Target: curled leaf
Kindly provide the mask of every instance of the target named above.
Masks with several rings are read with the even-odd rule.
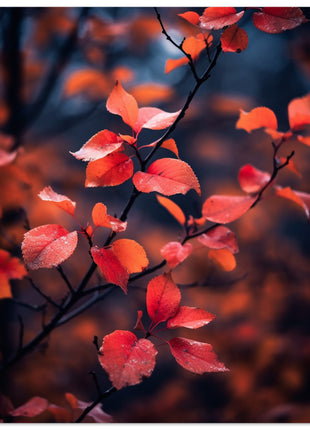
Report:
[[[110,228],[114,231],[119,232],[125,231],[127,227],[127,222],[123,222],[120,220],[107,214],[107,208],[104,204],[100,203],[96,203],[92,211],[92,216],[93,222],[96,227],[100,226]]]
[[[60,208],[68,213],[73,216],[75,211],[76,203],[71,200],[67,196],[56,193],[50,186],[43,188],[43,190],[37,195],[44,201],[49,201],[53,203]]]
[[[166,197],[158,195],[156,197],[158,201],[162,206],[166,208],[169,213],[182,225],[184,225],[186,220],[185,216],[181,208],[174,202]]]
[[[197,240],[202,244],[212,249],[222,249],[226,248],[233,253],[237,253],[239,250],[236,238],[234,234],[231,230],[226,227],[222,226],[217,226],[211,230],[207,233],[198,236]]]
[[[78,151],[74,152],[70,152],[74,157],[80,160],[87,161],[94,161],[104,157],[109,154],[121,148],[122,146],[123,139],[112,132],[106,129],[101,131],[100,131],[91,137]]]
[[[238,176],[238,180],[241,187],[244,192],[249,193],[256,193],[260,191],[269,181],[271,176],[268,172],[262,171],[249,164],[247,164],[240,169]]]
[[[110,95],[107,101],[106,106],[108,111],[114,114],[120,115],[123,118],[121,119],[133,129],[138,118],[138,105],[135,98],[127,92],[124,89],[119,81],[117,81],[115,86]]]
[[[133,127],[136,133],[140,132],[142,128],[150,129],[155,130],[161,130],[167,128],[174,122],[178,115],[179,115],[180,111],[170,113],[162,110],[158,108],[148,107],[143,107],[139,109],[137,121]]]

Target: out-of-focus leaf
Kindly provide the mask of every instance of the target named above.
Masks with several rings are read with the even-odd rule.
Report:
[[[244,166],[239,170],[238,179],[239,183],[243,191],[247,193],[257,193],[269,182],[270,178],[270,173],[260,170],[249,164]]]
[[[185,260],[192,252],[193,248],[191,244],[186,242],[183,246],[180,242],[169,242],[161,248],[160,252],[161,254],[167,262],[167,263],[171,269],[176,267],[179,264]]]
[[[237,242],[235,235],[231,230],[226,227],[222,226],[217,226],[208,232],[197,237],[197,240],[202,244],[212,249],[222,249],[226,248],[233,253],[237,253],[239,250]]]
[[[291,130],[296,131],[301,129],[305,126],[310,124],[310,94],[305,95],[307,96],[293,99],[288,106],[288,115],[290,127]]]
[[[277,119],[274,113],[271,109],[264,107],[257,107],[250,111],[251,112],[246,112],[242,110],[240,112],[240,116],[236,124],[236,129],[244,129],[249,133],[254,130],[261,128],[267,128],[277,130],[278,126]]]
[[[225,271],[231,271],[235,269],[236,265],[236,260],[232,252],[231,252],[227,249],[211,249],[208,253],[208,258],[213,262],[217,264]]]
[[[27,275],[27,271],[21,261],[16,257],[12,257],[8,251],[0,249],[0,299],[7,298],[12,298],[11,288],[9,282],[10,279],[21,279]]]
[[[43,189],[38,195],[42,201],[48,201],[54,204],[71,215],[73,216],[75,211],[76,203],[67,197],[67,196],[59,194],[53,190],[51,186],[48,186]]]

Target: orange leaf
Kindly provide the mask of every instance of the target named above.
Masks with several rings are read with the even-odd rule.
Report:
[[[115,388],[120,389],[124,387],[139,384],[142,380],[142,378],[149,377],[152,373],[156,363],[155,359],[157,352],[153,344],[148,339],[139,339],[131,332],[123,330],[117,330],[103,338],[103,343],[100,349],[99,362],[108,374],[110,380]]]
[[[293,160],[291,159],[290,159],[286,167],[286,168],[295,174],[300,178],[302,177],[302,176],[300,172],[297,168]],[[279,157],[279,162],[282,164],[286,162],[287,162],[287,158],[285,157]],[[310,146],[310,142],[309,140],[309,144]]]
[[[269,33],[280,33],[286,30],[292,29],[298,26],[307,21],[300,8],[296,7],[263,7],[262,10],[253,14],[253,22],[256,27],[260,30]]]
[[[298,135],[297,138],[300,142],[308,146],[310,146],[310,137],[308,136],[304,136]]]
[[[96,227],[100,226],[102,227],[106,227],[110,228],[114,231],[118,232],[125,231],[127,227],[127,222],[122,222],[122,221],[107,214],[107,208],[104,204],[100,203],[97,203],[93,208],[92,212],[92,216],[93,222]]]
[[[179,158],[179,154],[177,146],[173,138],[165,140],[161,146],[161,148],[164,148],[171,151],[172,152]]]
[[[64,88],[64,92],[65,96],[70,97],[77,95],[81,93],[85,93],[85,94],[93,99],[101,99],[106,96],[109,92],[111,87],[110,81],[106,79],[106,75],[98,70],[89,68],[75,71],[71,73],[65,83]]]
[[[177,15],[183,18],[189,22],[194,25],[198,25],[200,16],[199,15],[198,13],[191,11],[187,11],[187,12],[180,14]]]
[[[186,56],[178,59],[167,59],[165,67],[165,73],[167,74],[171,72],[173,70],[188,63],[188,59]]]
[[[185,216],[182,210],[176,203],[169,199],[165,197],[158,195],[156,197],[159,203],[168,210],[173,217],[182,225],[184,225],[186,220]]]
[[[114,114],[120,115],[123,118],[121,119],[133,129],[138,118],[138,105],[135,98],[123,89],[123,88],[119,81],[117,81],[115,86],[110,95],[107,101],[106,106],[108,111]]]
[[[237,24],[235,24],[225,29],[221,36],[221,44],[223,52],[235,52],[239,53],[246,49],[248,44],[248,36],[245,30],[239,28]]]
[[[204,10],[203,14],[200,18],[200,27],[209,30],[216,30],[221,29],[226,26],[230,26],[230,25],[234,24],[240,20],[244,13],[243,11],[237,13],[235,7],[209,7]]]
[[[176,315],[167,321],[167,328],[170,329],[178,327],[184,327],[192,329],[196,329],[205,325],[212,321],[216,316],[208,312],[203,309],[192,307],[184,306],[180,306],[178,311]]]
[[[175,267],[186,259],[192,252],[193,248],[191,244],[186,242],[183,246],[181,243],[177,242],[169,242],[160,249],[161,254],[167,262],[167,263],[171,269]]]
[[[202,215],[208,220],[218,223],[225,224],[233,221],[237,219],[247,212],[250,208],[256,199],[256,196],[235,196],[217,195],[213,195],[206,200],[203,205],[202,211]]]
[[[296,131],[302,129],[306,125],[310,124],[310,93],[305,96],[300,98],[296,98],[291,101],[288,106],[288,114],[290,127],[292,131]]]
[[[87,166],[86,173],[85,187],[111,186],[115,186],[121,184],[127,180],[132,176],[133,172],[133,162],[127,155],[123,153],[116,152],[111,154],[110,154],[105,157],[95,161],[90,162]]]
[[[274,113],[271,109],[264,107],[257,107],[250,111],[251,112],[246,112],[240,109],[240,115],[239,119],[236,124],[236,129],[244,129],[249,133],[253,130],[265,127],[266,128],[277,130],[278,126],[277,119]]]
[[[236,265],[236,261],[234,255],[227,249],[211,249],[208,253],[208,258],[213,262],[217,264],[225,271],[231,271],[235,269]]]
[[[237,241],[235,236],[233,232],[226,227],[222,226],[217,226],[209,231],[209,232],[197,237],[197,240],[203,245],[213,249],[220,249],[227,248],[230,252],[235,253],[239,252]]]
[[[249,164],[247,164],[240,169],[238,176],[238,180],[241,187],[244,192],[248,193],[258,193],[269,181],[271,176],[268,172],[262,171]]]
[[[46,410],[48,406],[48,402],[47,399],[41,397],[35,396],[37,397],[32,397],[29,401],[17,408],[10,412],[10,415],[14,417],[27,417],[31,418],[41,414],[42,413]]]
[[[144,270],[148,266],[149,262],[144,249],[140,244],[133,240],[129,239],[120,239],[113,242],[112,246],[112,250],[114,254],[118,259],[121,263],[123,267],[127,270],[129,274],[140,272]]]
[[[310,217],[310,194],[294,190],[293,190],[289,187],[281,188],[283,187],[277,186],[276,189],[276,194],[281,197],[285,198],[294,202],[304,209],[306,215],[309,220]]]
[[[67,196],[56,193],[50,186],[43,188],[43,190],[37,195],[44,201],[48,201],[54,204],[71,215],[74,216],[75,206],[76,208],[76,202],[74,202],[67,197]]]
[[[186,53],[191,55],[192,60],[195,61],[197,60],[200,54],[203,49],[206,49],[206,41],[204,37],[200,37],[203,35],[199,34],[196,36],[191,36],[185,39],[182,45],[182,47]],[[209,37],[209,46],[211,41]]]
[[[35,270],[41,268],[51,268],[57,266],[71,256],[77,246],[78,238],[76,230],[70,233],[60,225],[54,224],[49,224],[40,226],[31,230],[24,235],[24,239],[22,243],[22,251],[24,260],[26,264],[30,269]]]
[[[157,160],[150,165],[146,172],[136,172],[133,178],[133,183],[139,191],[147,193],[155,191],[168,196],[180,193],[185,195],[190,189],[194,189],[201,196],[200,186],[198,180],[190,166],[185,162],[178,159],[163,158]]]
[[[148,107],[143,107],[139,109],[137,122],[135,124],[133,128],[138,134],[142,128],[150,129],[155,130],[161,130],[169,127],[175,120],[178,116],[181,110],[172,113],[166,112],[158,108]]]
[[[10,279],[21,279],[28,274],[22,262],[16,257],[11,257],[10,253],[5,250],[0,249],[0,299],[4,298],[8,298],[12,297],[11,288],[9,282]]]
[[[80,160],[87,161],[94,161],[98,159],[102,158],[111,153],[115,151],[120,149],[122,146],[123,139],[112,132],[106,129],[101,131],[100,131],[94,135],[76,152],[70,152],[74,157]]]
[[[212,351],[212,347],[210,344],[204,343],[189,339],[178,337],[172,339],[168,342],[172,354],[179,365],[194,373],[201,374],[208,372],[228,371],[228,370],[223,363],[219,362],[216,354]]]
[[[146,105],[161,102],[167,101],[171,99],[174,93],[174,89],[167,85],[156,83],[143,83],[145,84],[140,84],[131,89],[131,94],[135,97],[139,104]]]

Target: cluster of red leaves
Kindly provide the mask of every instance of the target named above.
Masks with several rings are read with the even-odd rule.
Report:
[[[99,362],[108,374],[113,386],[119,390],[128,385],[134,385],[140,383],[142,379],[148,377],[152,374],[156,361],[157,350],[152,342],[146,338],[156,334],[155,328],[161,323],[166,323],[166,329],[172,329],[180,327],[185,327],[191,329],[196,329],[207,324],[216,317],[203,309],[185,306],[180,306],[181,293],[178,287],[173,281],[170,272],[154,277],[148,284],[146,298],[147,313],[151,321],[148,330],[145,330],[142,320],[143,312],[138,310],[138,317],[135,328],[144,331],[145,337],[139,340],[133,332],[122,330],[117,330],[104,337],[99,353]],[[161,339],[169,345],[170,350],[179,365],[192,372],[200,374],[207,372],[228,371],[223,363],[219,362],[210,344],[176,336],[168,341]]]

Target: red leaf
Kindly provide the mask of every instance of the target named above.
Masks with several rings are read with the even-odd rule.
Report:
[[[101,131],[100,131],[94,135],[76,152],[70,152],[74,157],[80,160],[87,161],[94,161],[98,159],[102,158],[111,153],[121,148],[122,146],[123,139],[112,132],[106,129]]]
[[[216,30],[221,29],[226,26],[234,24],[240,20],[244,13],[243,11],[237,13],[235,7],[209,7],[204,10],[203,14],[200,18],[200,27],[205,29],[212,30]]]
[[[288,106],[288,112],[289,122],[291,130],[296,131],[302,129],[306,125],[310,124],[310,93],[305,96],[300,98],[296,98],[291,101]]]
[[[173,113],[166,112],[158,108],[148,107],[143,107],[139,109],[138,117],[137,121],[133,127],[136,133],[140,132],[142,128],[150,129],[155,130],[161,130],[167,128],[174,122],[178,115],[179,115],[180,111],[172,112]]]
[[[196,329],[205,325],[212,321],[216,316],[208,312],[203,309],[192,307],[184,306],[180,306],[178,311],[176,315],[167,321],[167,328],[170,329],[178,327],[184,327],[192,329]]]
[[[308,146],[310,146],[310,137],[308,136],[304,136],[298,135],[297,137],[298,141],[299,141],[304,144]]]
[[[180,14],[177,15],[183,18],[189,22],[194,25],[198,25],[200,17],[198,13],[191,11],[187,11],[187,12]]]
[[[253,130],[265,127],[266,128],[277,130],[278,126],[277,119],[274,113],[271,109],[264,107],[257,107],[250,111],[251,112],[246,112],[240,109],[240,115],[239,119],[236,124],[236,129],[244,129],[249,133]]]
[[[139,384],[143,377],[149,377],[152,373],[156,362],[155,360],[157,352],[153,344],[148,339],[138,339],[132,332],[120,330],[117,330],[112,333],[104,337],[102,346],[99,351],[104,355],[99,355],[99,362],[108,374],[110,380],[115,388],[120,389],[124,387]]]
[[[179,365],[190,371],[198,374],[202,374],[206,372],[211,372],[226,371],[228,370],[223,363],[219,362],[217,356],[212,350],[212,346],[209,344],[179,337],[169,340],[169,346],[172,354]]]
[[[244,192],[249,193],[257,193],[268,183],[270,179],[270,175],[268,172],[262,171],[249,164],[247,164],[240,169],[238,176],[238,180],[241,187]]]
[[[167,149],[168,150],[172,152],[179,158],[179,154],[177,146],[173,138],[165,140],[161,146],[161,148]]]
[[[169,266],[171,269],[175,267],[186,259],[192,252],[193,248],[191,244],[186,242],[183,246],[181,243],[177,242],[169,242],[161,248],[160,252],[161,254],[167,262]]]
[[[237,253],[239,250],[236,238],[233,232],[227,228],[223,226],[217,226],[208,232],[197,237],[197,240],[203,245],[213,249],[222,249],[226,248],[233,253]]]
[[[8,152],[0,148],[0,167],[11,163],[16,157],[18,151]]]
[[[49,201],[53,203],[57,206],[71,215],[74,216],[75,206],[76,208],[76,202],[74,202],[67,197],[67,196],[56,193],[50,186],[43,188],[43,190],[37,195],[44,201]]]
[[[111,186],[115,186],[121,184],[130,178],[133,174],[133,162],[127,155],[123,153],[116,152],[106,156],[106,157],[89,163],[86,170],[86,178],[85,185],[86,187]]]
[[[253,23],[258,29],[268,33],[280,33],[286,30],[292,29],[298,26],[307,21],[302,12],[300,8],[296,7],[264,7],[262,10],[253,14]]]
[[[137,312],[137,320],[135,324],[134,329],[139,330],[146,331],[143,325],[142,321],[143,311],[139,310]]]
[[[35,270],[41,268],[50,268],[57,266],[71,256],[77,245],[78,238],[76,230],[70,233],[60,225],[54,224],[49,224],[40,226],[31,230],[24,235],[24,239],[22,243],[22,251],[24,260],[26,264],[30,269]]]
[[[225,224],[233,221],[237,219],[247,212],[250,208],[256,199],[256,196],[235,196],[217,195],[213,195],[206,200],[203,205],[202,210],[202,215],[208,220],[218,223]]]
[[[225,249],[211,249],[208,253],[208,257],[212,262],[217,264],[225,271],[231,271],[235,269],[236,265],[236,260],[234,256],[229,250]]]
[[[304,209],[306,215],[309,220],[310,217],[310,194],[303,192],[293,190],[289,187],[281,188],[283,187],[277,186],[276,189],[276,194],[281,197],[285,198],[294,202]]]
[[[127,222],[122,222],[122,221],[107,214],[107,208],[104,204],[100,203],[96,203],[92,211],[92,216],[93,222],[96,227],[100,226],[102,227],[106,227],[110,228],[114,231],[119,232],[125,231],[127,227]]]
[[[10,253],[5,250],[0,249],[0,299],[5,298],[12,298],[11,288],[9,282],[10,279],[21,279],[27,275],[27,271],[21,261],[16,257],[11,257]]]
[[[95,262],[98,266],[102,272],[107,281],[111,283],[121,287],[123,291],[127,294],[127,286],[129,277],[129,273],[123,266],[114,253],[111,249],[100,248],[96,247],[91,247],[91,254]]]
[[[120,115],[123,121],[131,127],[134,128],[138,118],[138,105],[135,98],[124,90],[121,84],[117,80],[116,84],[109,97],[106,106],[108,111],[114,114]]]
[[[34,417],[40,414],[46,410],[48,406],[48,402],[45,398],[39,397],[33,397],[27,402],[23,405],[17,408],[10,412],[10,415],[16,417],[22,416],[23,417]]]
[[[83,420],[83,423],[109,423],[113,422],[112,416],[106,413],[101,409],[101,405],[99,404],[91,409]],[[70,405],[72,412],[71,422],[75,422],[86,408],[88,408],[92,403],[85,402],[78,399],[71,393],[66,393],[65,395],[66,399]]]
[[[162,274],[152,279],[149,283],[147,289],[146,299],[147,311],[151,319],[153,324],[156,325],[174,316],[179,308],[179,304],[181,299],[181,294],[179,289],[176,284],[172,281],[170,274]]]
[[[156,197],[158,201],[178,222],[182,225],[184,225],[186,220],[185,216],[181,208],[174,202],[166,197],[165,197],[158,195]]]
[[[179,193],[186,194],[190,189],[194,189],[201,196],[200,186],[198,180],[190,166],[182,160],[169,158],[163,158],[157,160],[150,165],[146,172],[136,172],[133,178],[133,183],[138,190],[145,193],[155,191],[168,196]]]
[[[239,28],[237,24],[235,24],[225,29],[221,36],[221,44],[223,52],[235,52],[239,53],[246,49],[248,44],[248,36],[245,30]]]
[[[144,249],[141,245],[134,240],[128,239],[120,239],[113,242],[112,246],[112,250],[114,254],[118,259],[123,266],[128,272],[130,274],[140,272],[144,270],[148,266],[149,262]]]

